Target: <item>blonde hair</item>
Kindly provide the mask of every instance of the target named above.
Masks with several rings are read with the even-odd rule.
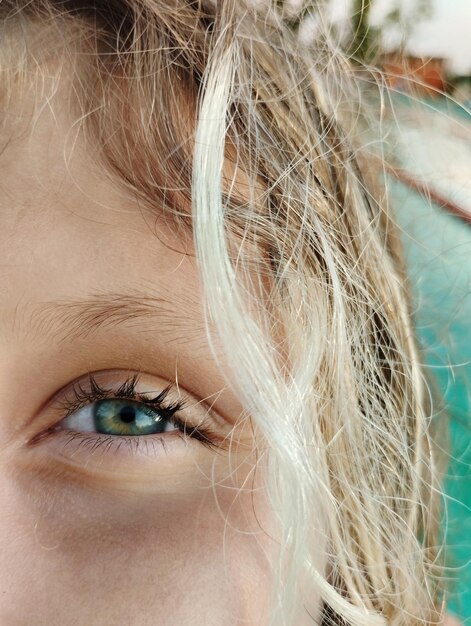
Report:
[[[192,232],[204,289],[210,343],[217,339],[230,360],[229,384],[235,389],[264,443],[259,449],[266,462],[266,480],[281,539],[272,623],[296,625],[302,613],[315,615],[314,598],[322,598],[322,626],[411,626],[439,624],[442,594],[437,556],[437,474],[432,452],[429,395],[416,346],[397,233],[387,214],[387,205],[367,180],[370,168],[354,135],[359,108],[355,79],[347,61],[321,30],[310,45],[302,45],[277,7],[237,0],[217,0],[6,1],[0,5],[2,21],[2,106],[8,106],[8,86],[27,83],[29,69],[62,61],[62,68],[73,69],[72,94],[91,147],[98,148],[109,172],[151,209],[159,207],[178,224],[183,235]],[[12,53],[22,60],[14,66]],[[325,563],[316,559],[321,549]]]

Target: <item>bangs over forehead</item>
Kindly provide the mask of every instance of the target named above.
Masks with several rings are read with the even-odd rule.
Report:
[[[2,83],[1,105],[4,110],[12,107],[12,92],[27,91],[34,84],[35,98],[47,91],[47,83],[52,80],[57,90],[57,77],[70,85],[66,102],[61,94],[61,104],[73,113],[72,120],[83,129],[91,152],[118,176],[118,181],[149,208],[169,209],[173,215],[188,220],[191,208],[191,189],[193,140],[198,95],[208,53],[206,31],[209,26],[208,18],[196,4],[184,2],[153,2],[152,8],[121,2],[25,2],[20,15],[17,2],[6,1],[0,7],[2,35],[12,42],[2,47],[10,57],[0,59],[2,75],[11,74]],[[41,80],[41,89],[37,88],[37,79]]]

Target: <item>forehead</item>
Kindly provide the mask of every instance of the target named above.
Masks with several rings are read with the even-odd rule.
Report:
[[[206,359],[199,278],[189,242],[157,208],[152,214],[99,164],[81,134],[74,125],[58,91],[52,99],[34,107],[31,102],[24,102],[9,111],[2,135],[0,191],[0,289],[3,297],[0,315],[0,343],[4,357],[19,364],[23,381],[28,366],[38,369],[40,352],[42,362],[56,358],[72,361],[81,349],[90,352],[93,342],[82,337],[80,345],[72,342],[72,329],[57,324],[67,318],[71,320],[72,308],[54,305],[95,299],[94,308],[89,307],[89,320],[102,320],[103,339],[101,351],[114,358],[119,357],[126,367],[122,352],[130,351],[129,344],[142,358],[139,368],[156,357],[167,362],[170,376],[185,340],[192,347],[192,352]],[[106,301],[119,308],[138,300],[137,295],[146,301],[141,317],[134,321],[128,316],[126,347],[122,347],[121,337],[111,324],[111,313],[106,311]],[[52,345],[60,338],[71,340],[60,350]],[[149,305],[159,302],[159,312]],[[152,336],[151,349],[144,350]],[[167,324],[165,329],[162,311],[166,314]]]
[[[127,170],[110,168],[106,145],[113,145],[111,136],[91,136],[84,121],[88,115],[79,112],[74,84],[52,68],[50,75],[42,74],[39,81],[33,81],[22,93],[18,90],[10,100],[10,105],[2,110],[3,125],[0,129],[0,219],[4,237],[10,238],[11,244],[5,250],[4,263],[11,257],[18,263],[27,249],[33,257],[36,249],[42,256],[41,260],[47,262],[47,251],[62,259],[60,272],[73,264],[69,238],[73,232],[74,248],[82,251],[81,263],[94,261],[93,270],[106,269],[107,278],[119,277],[124,264],[137,258],[159,269],[161,277],[178,264],[184,266],[188,278],[198,291],[191,230],[191,198],[187,201],[191,184],[191,169],[178,180],[170,177],[158,184],[157,164],[170,159],[177,150],[163,143],[151,162],[145,162],[145,148],[141,161],[130,158]],[[263,192],[260,182],[251,180],[242,167],[234,144],[228,142],[222,173],[222,187],[237,207],[244,207],[248,201],[259,201]],[[185,133],[182,128],[183,121],[191,117],[188,111],[180,116],[178,133],[188,155],[192,150],[191,128]],[[152,169],[155,187],[145,198],[147,189],[142,171]],[[130,146],[118,144],[111,160],[119,161],[117,152],[130,153]],[[88,287],[85,271],[75,275],[77,290],[83,277]],[[173,213],[165,201],[171,197],[170,204],[181,200]],[[135,278],[127,271],[128,282]],[[237,214],[242,219],[243,208]],[[188,169],[189,156],[184,169]]]
[[[57,293],[66,286],[57,278],[67,270],[74,271],[74,288],[78,291],[91,287],[87,274],[94,273],[96,289],[102,288],[102,281],[119,280],[126,274],[126,281],[138,285],[147,272],[140,271],[138,276],[133,272],[134,260],[139,259],[138,267],[154,267],[162,279],[186,258],[185,272],[196,272],[191,260],[190,237],[183,238],[158,205],[151,212],[100,163],[95,146],[87,142],[78,120],[72,118],[67,103],[68,92],[62,88],[38,104],[27,98],[15,109],[8,109],[2,136],[0,217],[2,238],[8,241],[3,258],[3,265],[25,263],[23,279],[31,275],[31,290],[39,291],[46,280]],[[173,286],[178,287],[177,276],[172,276]],[[41,268],[31,260],[41,261]]]
[[[240,406],[233,395],[223,390],[226,386],[220,367],[216,365],[208,348],[199,274],[193,251],[191,234],[175,222],[162,207],[154,206],[152,211],[99,161],[95,145],[81,132],[81,127],[67,103],[68,90],[61,86],[51,96],[38,101],[35,94],[28,94],[7,112],[1,138],[0,176],[0,288],[3,300],[0,315],[0,345],[14,383],[20,386],[45,378],[44,362],[65,379],[79,368],[132,367],[152,372],[158,365],[158,374],[172,380],[176,377],[189,389],[204,397],[217,397],[220,412],[228,417],[240,414]],[[16,393],[12,384],[9,392]]]

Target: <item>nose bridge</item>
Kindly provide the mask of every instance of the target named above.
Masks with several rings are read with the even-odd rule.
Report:
[[[9,430],[10,415],[15,415],[30,397],[33,385],[44,369],[44,363],[41,363],[41,354],[45,352],[46,345],[41,342],[40,334],[34,322],[32,301],[29,293],[21,284],[21,272],[14,276],[8,274],[8,281],[2,280],[4,278],[1,263],[0,265],[0,291],[1,295],[0,312],[0,431],[7,425]]]
[[[14,345],[22,342],[22,336],[28,326],[27,318],[27,294],[21,290],[21,281],[22,275],[21,268],[10,267],[6,268],[0,262],[0,291],[1,295],[0,314],[0,366],[3,361],[2,355],[10,351]]]
[[[23,441],[26,433],[25,428],[42,402],[42,390],[47,385],[48,367],[46,346],[40,344],[34,334],[29,333],[29,320],[26,309],[19,305],[0,310],[0,467],[2,454]]]
[[[28,400],[28,383],[25,377],[26,371],[30,363],[27,356],[22,350],[20,346],[15,344],[10,333],[6,333],[3,322],[0,326],[0,473],[4,455],[13,445],[25,422],[27,415],[24,406]]]

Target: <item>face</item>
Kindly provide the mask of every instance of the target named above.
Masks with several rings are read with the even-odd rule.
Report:
[[[58,98],[37,108],[27,133],[24,128],[31,118],[27,106],[10,111],[0,158],[0,293],[0,512],[0,623],[5,624],[104,624],[219,625],[268,623],[270,561],[274,550],[263,489],[253,455],[254,436],[249,421],[239,420],[241,408],[211,354],[205,336],[199,277],[190,245],[159,212],[148,213],[95,164],[80,136],[71,132],[71,124]]]

